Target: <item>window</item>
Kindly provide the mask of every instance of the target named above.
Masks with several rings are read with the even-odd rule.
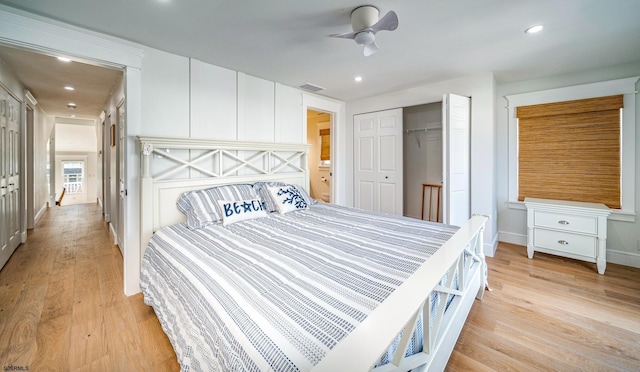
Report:
[[[620,172],[619,176],[620,194],[620,203],[619,208],[614,208],[609,219],[625,221],[635,221],[635,135],[636,126],[635,119],[636,95],[635,91],[639,76],[628,78],[554,89],[504,96],[508,104],[508,139],[509,149],[508,176],[509,208],[525,209],[524,204],[519,200],[520,194],[519,127],[517,113],[517,107],[552,103],[618,95],[622,95],[624,107],[621,111],[620,146]]]
[[[604,204],[613,209],[620,209],[620,158],[621,140],[620,136],[621,110],[623,106],[623,95],[612,96],[517,107],[516,112],[518,123],[518,200],[522,201],[527,197],[599,203]]]
[[[84,168],[84,161],[62,161],[63,175],[63,186],[66,190],[65,192],[69,194],[83,193]]]
[[[330,129],[320,129],[319,134],[321,138],[321,145],[320,160],[323,161],[330,161]]]

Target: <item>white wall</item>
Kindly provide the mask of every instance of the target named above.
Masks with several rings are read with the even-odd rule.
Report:
[[[54,124],[54,118],[48,115],[37,104],[34,108],[33,129],[34,162],[33,179],[24,181],[33,185],[33,210],[28,213],[25,208],[25,221],[28,214],[33,215],[35,222],[40,218],[46,209],[47,203],[49,200],[46,169],[48,158],[47,143],[52,135]],[[24,102],[24,87],[10,69],[0,59],[0,82],[14,94],[22,102]],[[26,111],[22,110],[20,114],[24,117]],[[27,191],[25,186],[22,191]],[[24,128],[20,129],[25,133]],[[26,176],[26,171],[22,173]],[[24,143],[26,146],[26,137]]]
[[[346,107],[346,124],[342,129],[345,140],[346,154],[344,185],[347,205],[353,205],[353,115],[364,113],[442,101],[443,94],[452,93],[471,97],[471,213],[490,216],[484,235],[484,246],[485,254],[492,256],[497,245],[496,168],[495,140],[496,136],[495,120],[496,100],[495,90],[496,84],[492,73],[487,73],[418,87],[373,97],[347,102]]]
[[[55,118],[51,116],[46,115],[46,113],[36,105],[34,112],[34,173],[34,214],[36,223],[46,209],[49,198],[49,192],[47,172],[47,166],[50,160],[49,158],[48,143],[54,132]],[[53,171],[53,164],[51,168]]]
[[[24,87],[22,84],[8,67],[5,62],[0,59],[0,82],[10,91],[19,98],[20,102],[24,101]]]
[[[640,63],[636,63],[577,73],[499,85],[497,89],[497,99],[496,103],[497,117],[497,170],[498,216],[500,240],[522,244],[526,244],[526,210],[516,209],[509,208],[508,199],[509,190],[508,167],[508,118],[504,96],[509,95],[597,82],[635,76],[640,75]],[[608,221],[607,261],[636,266],[640,267],[640,252],[638,247],[640,236],[640,216],[636,216],[635,222]],[[635,212],[640,211],[640,149],[640,112],[640,97],[636,93],[636,150],[635,154],[636,200]]]

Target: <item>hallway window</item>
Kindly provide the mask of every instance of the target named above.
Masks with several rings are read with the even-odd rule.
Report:
[[[83,192],[84,166],[84,161],[62,161],[63,173],[63,185],[66,190],[66,193],[71,194],[81,193]]]

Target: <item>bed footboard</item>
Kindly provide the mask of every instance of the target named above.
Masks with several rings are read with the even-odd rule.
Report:
[[[313,371],[335,371],[339,370],[360,371],[372,370],[380,357],[396,339],[402,331],[402,336],[391,363],[375,368],[376,371],[437,370],[444,369],[475,298],[482,299],[486,282],[486,266],[482,246],[484,225],[489,217],[483,216],[474,216],[404,283],[398,288],[350,334],[337,345],[314,367]],[[422,352],[405,358],[406,351],[413,331],[419,332],[423,335],[424,344]],[[448,301],[440,301],[436,309],[431,308],[430,293],[434,291],[455,296],[445,311]],[[454,275],[449,275],[445,283],[440,283],[447,272],[458,270],[458,288],[454,287],[453,279]],[[422,314],[423,320],[421,329],[417,329],[418,319]]]

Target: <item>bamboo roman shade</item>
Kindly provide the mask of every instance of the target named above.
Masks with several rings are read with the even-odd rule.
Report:
[[[330,129],[320,129],[319,132],[321,139],[321,147],[320,160],[324,161],[325,160],[330,160]]]
[[[620,195],[621,173],[620,126],[623,95],[612,96],[519,107],[515,110],[518,121],[518,200],[522,201],[527,197],[601,203],[615,209],[621,208]]]

